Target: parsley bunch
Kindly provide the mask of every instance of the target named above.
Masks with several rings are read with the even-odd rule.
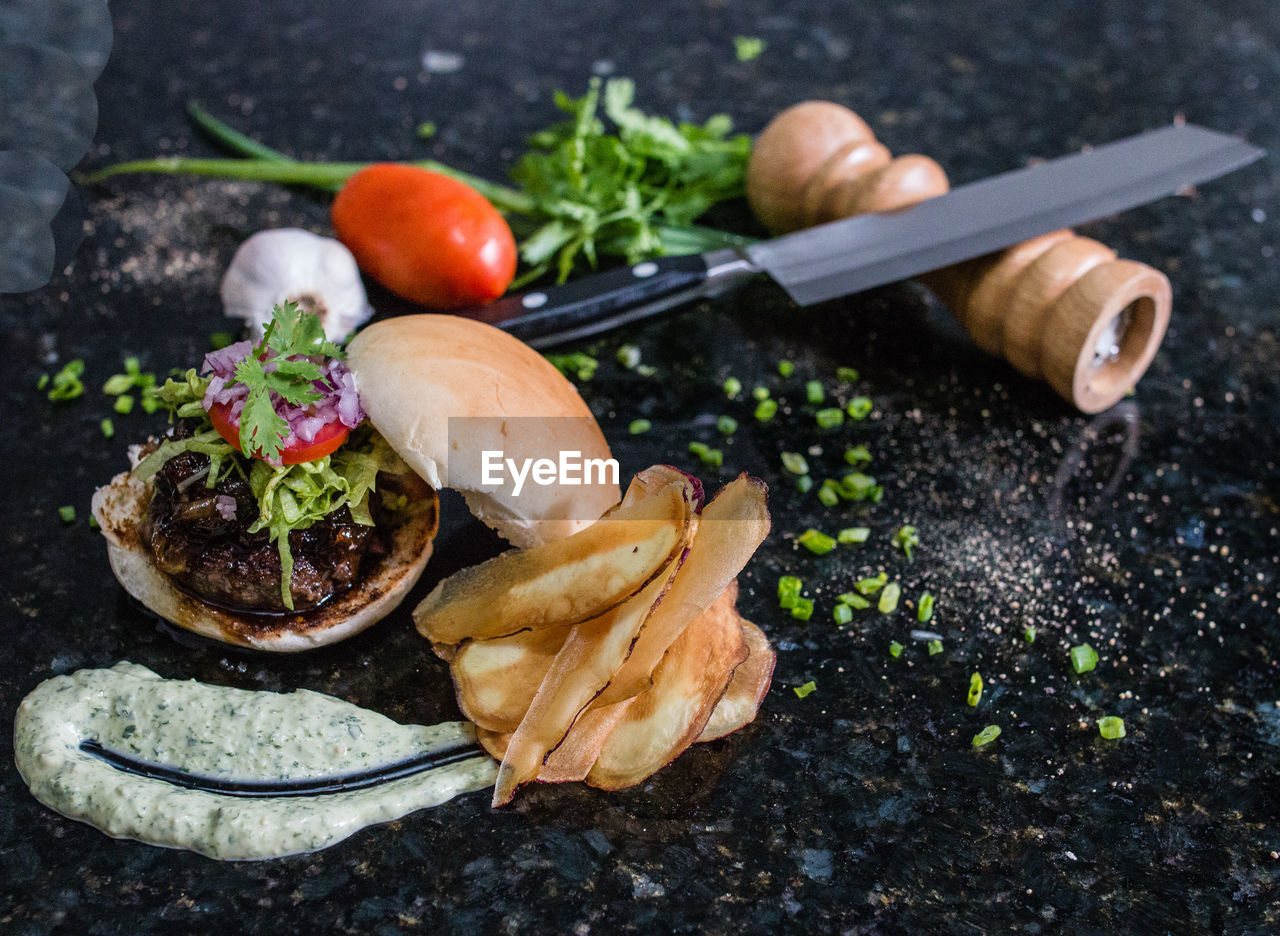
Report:
[[[571,118],[536,134],[530,139],[531,150],[512,168],[512,177],[532,202],[526,216],[542,224],[520,244],[521,259],[531,268],[521,279],[528,281],[548,271],[554,262],[559,282],[568,278],[579,256],[595,267],[599,253],[623,257],[631,264],[647,256],[705,250],[710,233],[723,245],[723,234],[693,227],[694,221],[716,203],[742,196],[751,143],[746,134],[731,135],[732,123],[727,114],[714,115],[703,126],[647,115],[633,106],[634,82],[619,77],[604,84],[593,78],[586,94],[576,100],[558,91],[555,104]],[[598,114],[603,102],[603,113],[613,125],[612,133]]]
[[[338,346],[326,339],[322,324],[316,315],[303,312],[297,302],[287,301],[274,307],[271,318],[258,345],[236,365],[234,381],[247,387],[249,392],[240,418],[239,437],[241,452],[258,454],[267,461],[277,462],[290,430],[287,421],[276,412],[273,394],[296,406],[318,401],[324,397],[312,384],[324,376],[321,367],[309,358],[316,356],[343,359],[344,353]]]

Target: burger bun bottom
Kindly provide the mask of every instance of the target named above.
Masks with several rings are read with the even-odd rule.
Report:
[[[394,484],[409,497],[400,524],[391,530],[391,550],[386,556],[369,558],[359,585],[314,609],[294,614],[253,614],[222,609],[185,593],[154,564],[148,544],[143,539],[139,528],[150,506],[152,486],[125,471],[94,493],[91,510],[108,542],[108,556],[113,573],[128,593],[160,617],[192,632],[226,643],[267,651],[300,652],[338,641],[367,628],[393,611],[414,587],[430,557],[438,522],[438,500],[431,486],[410,471],[394,476]]]

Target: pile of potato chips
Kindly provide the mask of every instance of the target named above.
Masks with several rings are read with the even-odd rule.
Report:
[[[671,761],[693,743],[721,737],[752,721],[769,686],[776,656],[764,634],[735,611],[738,574],[770,530],[765,484],[744,474],[722,488],[704,508],[700,482],[675,468],[657,465],[636,475],[621,503],[592,526],[568,538],[527,550],[509,552],[445,579],[414,611],[415,624],[450,666],[461,710],[476,726],[480,742],[501,763],[492,805],[508,803],[518,787],[528,781],[560,782],[581,780],[607,790],[635,785]]]

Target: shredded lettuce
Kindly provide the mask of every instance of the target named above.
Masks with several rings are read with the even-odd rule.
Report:
[[[161,442],[156,450],[143,459],[133,470],[134,476],[143,481],[149,480],[172,458],[189,451],[207,455],[210,459],[210,468],[205,485],[211,489],[237,464],[236,457],[239,453],[214,429],[210,428],[183,439],[167,439]]]
[[[259,517],[249,528],[250,532],[268,531],[270,541],[275,542],[281,559],[281,591],[283,603],[292,611],[291,581],[293,560],[289,546],[289,532],[303,530],[345,505],[357,524],[373,526],[368,497],[376,488],[376,476],[392,454],[389,445],[377,434],[369,433],[364,443],[348,447],[330,456],[294,465],[275,467],[259,459],[253,459],[249,482],[259,507]]]
[[[209,377],[201,377],[193,367],[186,371],[181,380],[169,378],[162,387],[150,387],[143,389],[144,397],[154,400],[169,410],[171,418],[207,418],[202,401],[210,381]]]

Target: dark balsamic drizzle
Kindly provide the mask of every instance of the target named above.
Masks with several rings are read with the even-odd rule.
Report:
[[[312,796],[357,791],[450,765],[485,753],[479,746],[470,744],[430,752],[402,761],[336,777],[323,777],[284,781],[229,780],[202,776],[174,768],[145,761],[105,747],[95,739],[83,739],[79,746],[81,750],[98,757],[122,772],[151,779],[161,780],[182,788],[228,796],[252,798]]]

